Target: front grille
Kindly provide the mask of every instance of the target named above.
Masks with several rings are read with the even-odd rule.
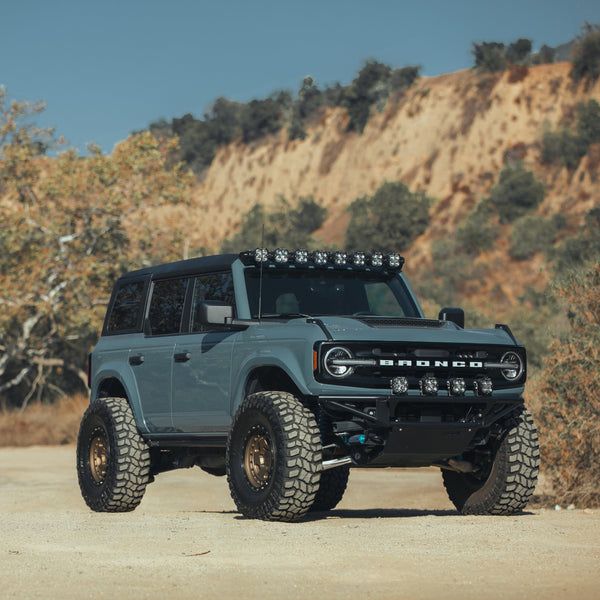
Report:
[[[442,321],[433,319],[417,318],[410,318],[406,317],[402,318],[388,318],[384,317],[380,318],[376,317],[365,317],[360,319],[360,321],[371,327],[397,327],[401,326],[410,327],[440,327],[445,323]]]

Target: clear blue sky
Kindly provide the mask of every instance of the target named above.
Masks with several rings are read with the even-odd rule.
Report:
[[[470,45],[473,40],[511,41],[519,37],[531,37],[538,48],[543,42],[554,46],[575,37],[584,21],[600,23],[599,0],[493,0],[379,1],[331,0],[275,1],[129,0],[0,0],[0,82],[14,98],[47,101],[43,124],[53,126],[81,151],[91,141],[110,152],[115,142],[159,117],[168,118],[190,112],[199,115],[220,94],[239,101],[264,96],[278,88],[296,89],[304,75],[311,74],[321,84],[350,81],[365,58],[376,58],[392,65],[420,64],[428,76],[467,67],[471,64]]]

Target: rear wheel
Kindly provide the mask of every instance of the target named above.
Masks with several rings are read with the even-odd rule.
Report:
[[[228,481],[232,497],[239,511],[246,517],[278,521],[295,521],[307,513],[313,503],[318,490],[321,471],[321,446],[319,430],[312,413],[291,394],[283,392],[259,392],[246,398],[235,415],[228,439],[226,463]]]
[[[150,455],[149,448],[138,432],[131,408],[125,398],[100,398],[91,402],[82,419],[77,442],[77,467],[80,490],[86,503],[92,510],[100,512],[124,512],[134,510],[141,501],[150,478]]]
[[[347,487],[350,471],[350,466],[342,466],[322,472],[318,491],[313,504],[310,509],[311,512],[331,511],[341,501]]]
[[[490,458],[486,465],[485,461],[479,463],[479,470],[475,473],[459,473],[442,469],[443,482],[449,497],[458,510],[464,514],[482,514],[505,515],[515,514],[525,508],[536,486],[539,467],[539,448],[538,433],[531,416],[526,409],[520,408],[511,415],[507,421],[504,434],[485,448]]]

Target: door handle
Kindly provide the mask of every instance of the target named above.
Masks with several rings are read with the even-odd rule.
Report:
[[[144,356],[142,355],[134,355],[129,357],[129,361],[130,365],[135,366],[141,365],[144,361]]]
[[[191,353],[189,352],[184,352],[180,353],[175,353],[174,356],[174,361],[177,362],[186,362],[190,360],[191,358]]]

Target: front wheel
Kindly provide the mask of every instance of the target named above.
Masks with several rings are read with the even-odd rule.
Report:
[[[510,515],[523,511],[535,489],[539,468],[539,443],[537,430],[530,414],[525,408],[518,408],[507,420],[504,434],[495,442],[490,442],[482,452],[490,457],[486,465],[484,460],[477,473],[459,473],[442,469],[443,482],[449,497],[459,512],[466,514]]]
[[[141,501],[150,478],[150,455],[149,448],[138,432],[132,411],[126,399],[122,398],[100,398],[92,401],[82,418],[77,443],[77,470],[80,489],[85,502],[92,510],[100,512],[124,512],[134,510]]]
[[[246,517],[274,521],[296,521],[308,512],[314,501],[318,490],[322,464],[320,433],[313,414],[293,395],[285,392],[260,392],[249,396],[243,401],[235,415],[228,439],[226,463],[228,481],[232,497],[239,511]]]

